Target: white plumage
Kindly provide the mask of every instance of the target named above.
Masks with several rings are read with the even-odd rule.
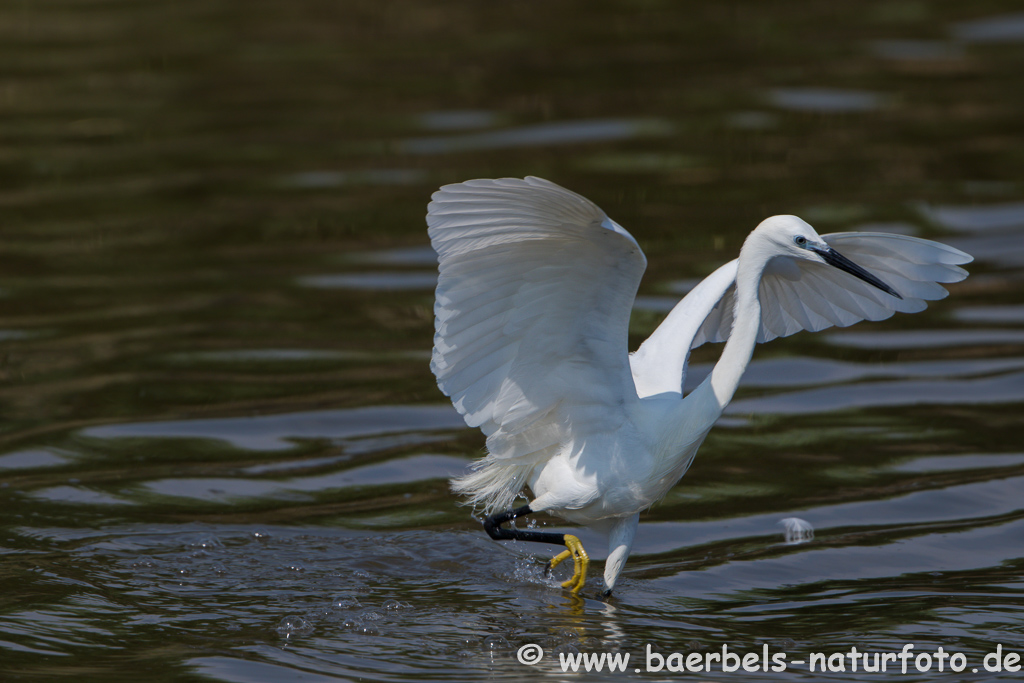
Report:
[[[938,283],[963,280],[969,255],[937,242],[890,234],[844,233],[821,236],[797,217],[781,216],[766,220],[747,238],[739,258],[719,268],[686,296],[633,356],[627,353],[629,315],[647,261],[634,238],[590,201],[544,179],[474,180],[444,187],[434,194],[426,215],[431,241],[439,257],[434,348],[431,365],[440,386],[470,426],[479,427],[487,437],[488,454],[452,486],[489,513],[506,509],[525,486],[532,491],[531,512],[544,510],[609,533],[611,545],[604,578],[610,591],[628,555],[640,511],[657,501],[684,474],[703,439],[733,395],[756,343],[797,332],[890,317],[895,311],[916,312],[947,293]],[[714,371],[697,390],[681,396],[689,350],[704,343],[729,340]]]

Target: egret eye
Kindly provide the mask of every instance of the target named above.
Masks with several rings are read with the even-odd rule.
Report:
[[[805,247],[807,243],[807,238],[801,235],[798,235],[794,237],[795,244],[799,247]]]

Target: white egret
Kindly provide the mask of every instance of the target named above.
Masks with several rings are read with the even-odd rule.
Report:
[[[629,314],[647,261],[635,239],[589,200],[543,178],[475,180],[443,187],[432,196],[427,217],[431,242],[439,257],[434,346],[431,366],[440,387],[469,424],[486,434],[488,454],[452,487],[486,512],[485,528],[492,538],[547,542],[567,547],[549,565],[574,557],[574,574],[563,586],[576,594],[584,584],[589,558],[576,536],[502,527],[505,522],[542,510],[607,534],[610,549],[604,572],[605,594],[610,595],[630,551],[641,512],[659,500],[687,471],[698,448],[735,393],[757,343],[799,332],[886,318],[897,312],[917,312],[948,293],[937,283],[962,281],[970,255],[933,241],[882,233],[839,233],[822,236],[796,216],[772,216],[757,226],[745,241],[738,258],[720,267],[691,291],[634,354],[627,353]],[[691,349],[715,341],[727,341],[718,362],[701,385],[683,397],[683,383]],[[512,502],[526,487],[533,496],[528,505],[510,510]]]

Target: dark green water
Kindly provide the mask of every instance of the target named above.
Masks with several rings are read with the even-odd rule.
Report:
[[[108,681],[570,680],[559,668],[556,652],[630,652],[628,673],[578,674],[572,680],[674,680],[695,674],[635,672],[649,643],[656,652],[786,652],[793,661],[823,651],[963,652],[966,670],[899,673],[714,672],[715,680],[990,680],[1022,674],[985,671],[982,657],[997,647],[1024,654],[1024,16],[1014,2],[666,2],[203,1],[11,0],[0,9],[0,680]],[[796,213],[820,230],[889,230],[940,239],[976,255],[971,277],[922,314],[771,342],[759,350],[735,402],[680,485],[645,517],[614,601],[572,600],[539,571],[551,548],[493,544],[445,483],[482,451],[483,436],[463,426],[429,373],[433,268],[422,215],[433,189],[472,177],[541,175],[592,198],[639,239],[651,262],[633,321],[635,347],[687,286],[736,254],[746,234],[769,214]],[[779,520],[796,516],[815,525],[814,541],[786,546]],[[519,664],[515,651],[530,642],[548,652],[537,667]],[[719,350],[707,348],[693,359],[706,372]],[[580,536],[600,556],[595,536]]]

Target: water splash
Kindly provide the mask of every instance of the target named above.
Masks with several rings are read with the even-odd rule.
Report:
[[[805,520],[795,517],[781,519],[778,523],[784,527],[784,533],[785,543],[789,545],[794,545],[808,542],[814,539],[814,530],[811,524]]]
[[[282,637],[287,639],[293,637],[307,635],[313,632],[314,628],[312,623],[302,617],[294,615],[290,615],[283,618],[274,629]]]

